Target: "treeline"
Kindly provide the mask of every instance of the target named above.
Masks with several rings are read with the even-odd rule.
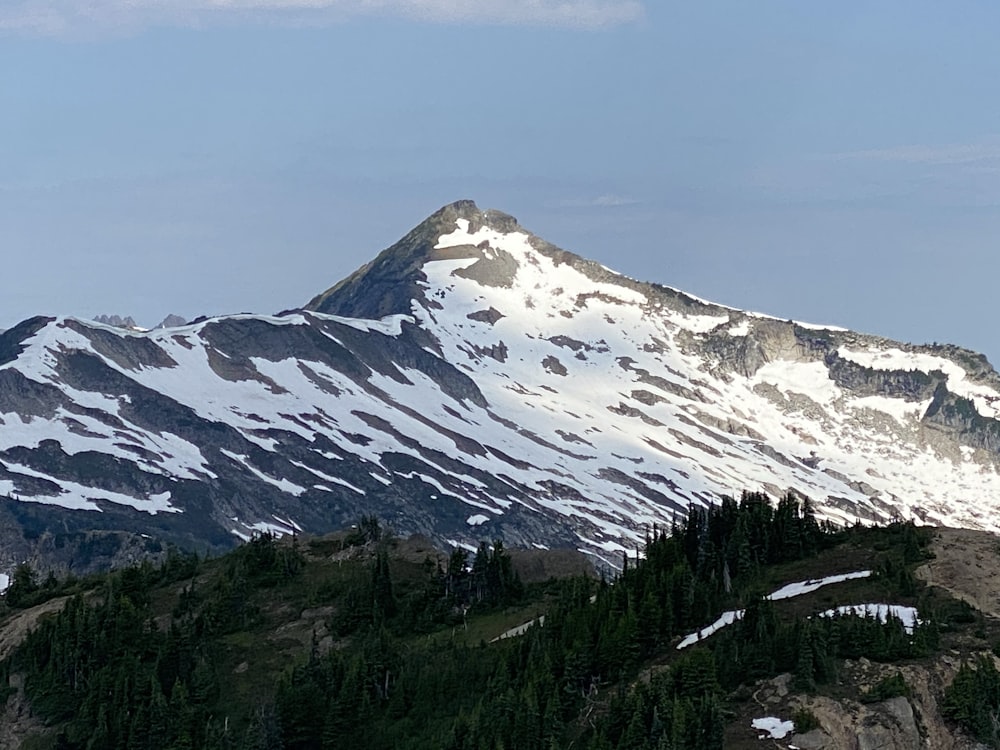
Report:
[[[51,724],[63,725],[55,746],[61,750],[111,748],[178,748],[211,747],[207,730],[209,710],[220,688],[212,664],[210,644],[193,631],[189,622],[175,621],[162,631],[150,617],[150,592],[154,587],[186,578],[197,570],[197,557],[173,558],[159,569],[147,564],[107,575],[103,587],[85,600],[81,594],[74,595],[56,616],[44,619],[16,651],[6,668],[26,674],[25,689],[34,711]]]
[[[488,647],[441,646],[414,648],[412,642],[393,638],[385,629],[367,634],[363,649],[341,649],[313,658],[288,676],[279,690],[277,715],[285,729],[284,748],[331,748],[361,744],[370,748],[445,748],[451,750],[510,748],[537,750],[573,745],[582,748],[639,747],[710,750],[721,747],[725,692],[745,680],[772,674],[790,662],[809,681],[822,681],[840,638],[855,639],[863,629],[876,629],[880,635],[856,639],[856,647],[872,658],[890,657],[891,649],[877,644],[898,643],[902,625],[844,618],[818,624],[779,625],[771,604],[756,595],[766,566],[808,557],[841,538],[843,533],[817,523],[809,505],[790,495],[774,506],[764,494],[745,493],[739,502],[729,497],[709,509],[694,509],[669,530],[651,530],[641,559],[623,559],[623,571],[613,582],[578,579],[560,584],[542,627],[532,627],[524,636]],[[738,654],[717,660],[711,651],[696,649],[681,655],[673,667],[646,688],[626,690],[641,667],[680,636],[713,620],[722,608],[748,600],[749,615],[728,635]],[[785,644],[809,643],[810,660],[799,660]],[[858,629],[846,632],[848,620]]]
[[[99,748],[242,748],[276,750],[329,750],[346,747],[469,750],[549,750],[556,747],[709,750],[721,748],[727,694],[740,684],[788,670],[806,688],[833,679],[838,658],[863,656],[884,661],[918,655],[936,647],[936,630],[929,624],[908,635],[897,620],[885,624],[853,617],[782,620],[760,592],[767,566],[808,557],[853,533],[818,524],[808,503],[789,495],[774,505],[763,494],[745,493],[739,501],[728,497],[709,509],[693,509],[669,529],[650,529],[642,558],[624,558],[622,572],[612,581],[580,578],[529,590],[518,580],[502,543],[482,544],[474,558],[457,549],[444,566],[428,561],[418,575],[394,576],[390,541],[374,519],[363,519],[348,542],[369,547],[371,559],[334,585],[314,584],[311,604],[334,604],[327,630],[340,641],[332,648],[321,648],[317,637],[302,660],[277,678],[275,690],[230,716],[220,655],[226,637],[264,627],[263,596],[300,584],[307,562],[297,545],[262,535],[212,566],[213,576],[199,576],[196,557],[170,618],[155,620],[148,594],[164,579],[179,580],[176,562],[167,572],[147,566],[109,575],[103,589],[89,600],[76,596],[59,615],[43,621],[2,669],[25,672],[27,693],[37,714],[64,727],[59,742],[64,750]],[[545,627],[531,627],[525,635],[492,644],[469,645],[454,636],[470,620],[512,604],[547,596]],[[741,621],[677,656],[672,643],[737,605],[747,608]],[[924,541],[918,529],[903,524],[891,534],[917,557]],[[642,667],[669,650],[672,663],[632,687]],[[886,562],[881,571],[887,581],[906,581],[906,565]]]

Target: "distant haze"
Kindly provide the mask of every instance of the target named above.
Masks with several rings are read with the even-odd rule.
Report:
[[[58,0],[15,0],[0,9],[0,225],[7,283],[0,304],[0,328],[35,314],[122,315],[149,327],[173,312],[185,316],[245,311],[271,312],[297,306],[364,263],[441,205],[463,197],[515,214],[524,226],[553,242],[636,278],[664,283],[728,305],[920,342],[948,341],[978,350],[1000,363],[991,302],[1000,267],[994,245],[1000,234],[1000,100],[991,96],[1000,6],[893,0],[873,6],[794,1],[665,3],[613,0],[468,3],[455,0],[185,3],[101,1],[82,6]]]

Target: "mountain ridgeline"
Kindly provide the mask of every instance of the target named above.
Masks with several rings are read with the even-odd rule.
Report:
[[[444,207],[372,261],[301,308],[274,315],[231,315],[143,332],[72,318],[31,318],[0,335],[0,496],[0,572],[28,558],[41,568],[82,571],[163,554],[167,544],[215,554],[257,533],[328,532],[364,514],[378,515],[403,533],[423,533],[440,544],[475,549],[482,539],[502,539],[510,547],[583,549],[600,565],[618,567],[623,551],[641,548],[646,532],[743,487],[812,498],[817,517],[838,523],[906,521],[1000,530],[1000,378],[983,356],[951,346],[913,346],[844,330],[778,319],[713,304],[668,287],[635,281],[556,247],[524,230],[511,216],[463,201]]]

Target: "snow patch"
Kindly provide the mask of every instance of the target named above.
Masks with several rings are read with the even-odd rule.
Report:
[[[226,449],[220,448],[219,451],[248,470],[258,478],[283,492],[297,497],[305,493],[306,489],[283,478],[277,479],[266,474],[254,467],[249,462],[249,457],[231,452]]]
[[[687,635],[677,646],[677,650],[681,650],[695,644],[702,639],[708,637],[724,627],[732,624],[737,620],[742,618],[745,610],[725,611],[714,623],[692,634]]]
[[[813,592],[824,586],[855,579],[866,578],[872,575],[871,569],[844,574],[839,574],[817,579],[813,579],[788,584],[769,594],[766,598],[772,601],[777,601],[791,598]],[[694,633],[685,636],[675,649],[679,650],[684,649],[713,634],[724,627],[732,624],[743,617],[745,610],[724,611],[714,623]]]
[[[670,315],[669,318],[678,327],[695,334],[700,334],[709,332],[729,322],[731,318],[727,315],[720,316],[700,315]]]
[[[786,599],[813,592],[824,586],[851,580],[871,577],[872,570],[865,570],[856,572],[831,576],[820,579],[815,579],[789,584],[777,590],[768,596],[769,600],[776,601]]]
[[[863,604],[842,606],[819,613],[818,617],[833,617],[839,615],[852,615],[864,618],[876,618],[884,624],[890,616],[901,620],[905,631],[909,634],[913,633],[915,626],[921,624],[916,608],[900,605],[867,603]]]
[[[779,360],[764,365],[755,373],[754,381],[772,385],[785,394],[793,393],[805,396],[820,404],[831,404],[842,396],[842,391],[829,376],[829,371],[823,362],[792,362]]]
[[[968,399],[973,402],[978,412],[983,416],[994,419],[1000,418],[1000,393],[989,387],[975,383],[969,380],[967,371],[951,360],[946,358],[919,352],[909,352],[894,348],[869,351],[856,351],[841,345],[838,349],[838,356],[867,368],[883,371],[921,371],[929,373],[936,370],[942,372],[946,376],[948,389],[957,396]]]
[[[750,326],[749,321],[745,320],[727,330],[728,335],[735,337],[744,337],[748,335],[750,331]]]
[[[775,717],[763,717],[752,720],[751,724],[752,728],[765,733],[761,738],[782,739],[794,731],[794,722],[780,719]]]

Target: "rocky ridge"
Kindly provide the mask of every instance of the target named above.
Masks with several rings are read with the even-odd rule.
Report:
[[[50,559],[62,549],[59,566],[85,569],[96,548],[107,557],[164,541],[217,550],[259,530],[324,532],[374,512],[403,533],[421,532],[441,544],[475,545],[479,539],[503,537],[509,546],[580,548],[611,566],[655,524],[667,524],[687,507],[750,488],[812,497],[819,514],[834,521],[912,519],[925,523],[1000,530],[1000,378],[983,356],[956,347],[908,345],[840,329],[777,319],[713,304],[666,286],[635,281],[534,237],[509,216],[462,200],[439,211],[351,276],[299,308],[274,316],[233,314],[150,331],[136,331],[70,318],[31,318],[0,335],[0,492],[11,498],[0,505],[0,571],[25,558]]]

